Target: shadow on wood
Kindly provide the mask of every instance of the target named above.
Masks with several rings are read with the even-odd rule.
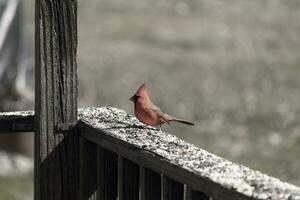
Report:
[[[66,134],[56,147],[48,154],[45,160],[41,160],[41,163],[37,172],[36,176],[43,178],[39,183],[40,189],[39,187],[40,194],[37,198],[44,200],[53,199],[59,199],[74,200],[78,199],[78,193],[75,191],[78,191],[78,154],[78,134]],[[53,140],[59,140],[63,137],[58,135]],[[45,152],[39,152],[42,154]]]

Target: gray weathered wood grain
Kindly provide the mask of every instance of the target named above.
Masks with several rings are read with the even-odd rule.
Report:
[[[36,0],[35,34],[35,82],[36,86],[35,93],[35,126],[36,130],[35,135],[35,199],[48,200],[68,199],[73,200],[78,199],[78,139],[76,132],[70,133],[58,133],[56,130],[58,123],[73,123],[77,121],[77,64],[76,60],[77,54],[77,0]]]
[[[272,177],[266,175],[258,171],[252,170],[247,167],[234,163],[199,148],[180,139],[175,136],[158,130],[151,127],[146,127],[135,118],[123,111],[115,108],[105,108],[88,108],[81,111],[80,119],[78,126],[81,131],[81,135],[99,145],[117,153],[124,157],[152,170],[165,175],[179,182],[187,184],[194,190],[200,191],[216,199],[228,200],[237,199],[249,199],[300,200],[300,188]]]

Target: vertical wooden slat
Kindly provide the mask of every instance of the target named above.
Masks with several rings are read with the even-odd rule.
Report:
[[[139,166],[131,161],[120,156],[119,157],[119,200],[139,200]]]
[[[198,191],[192,190],[189,186],[185,185],[185,189],[184,194],[185,198],[183,199],[188,200],[210,200],[210,197],[203,193]]]
[[[36,0],[35,37],[35,76],[36,80],[35,99],[35,125],[36,129],[35,140],[35,200],[57,200],[61,199],[68,200],[74,200],[78,199],[78,136],[75,132],[58,133],[56,129],[58,123],[73,123],[77,121],[77,64],[76,60],[77,52],[77,0]]]
[[[119,155],[118,156],[118,200],[122,200],[124,199],[123,196],[123,181],[124,183],[123,178],[123,162],[124,158]]]
[[[117,199],[118,195],[118,155],[114,153],[99,146],[98,147],[98,178],[98,200],[113,200]]]
[[[81,137],[80,138],[80,158],[79,156],[80,163],[79,178],[80,200],[87,200],[96,199],[97,181],[97,176],[96,178],[97,170],[97,145]]]
[[[184,186],[183,184],[173,180],[165,176],[162,176],[162,199],[165,200],[183,200],[184,198]]]
[[[139,182],[140,189],[139,192],[139,200],[145,200],[146,198],[146,190],[145,175],[145,170],[146,170],[145,168],[140,166]]]
[[[140,167],[140,200],[151,200],[155,199],[156,200],[160,200],[161,198],[161,175],[150,170],[142,167]]]

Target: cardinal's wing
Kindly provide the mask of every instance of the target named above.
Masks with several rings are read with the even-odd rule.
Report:
[[[155,118],[163,122],[164,123],[168,123],[168,124],[170,123],[170,119],[169,119],[168,115],[164,114],[159,107],[153,104],[150,107],[150,108],[152,112],[155,116]]]

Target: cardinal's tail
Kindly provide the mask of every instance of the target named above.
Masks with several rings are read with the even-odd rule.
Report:
[[[175,118],[171,120],[177,122],[192,126],[196,125],[195,124],[191,122],[184,120]]]

